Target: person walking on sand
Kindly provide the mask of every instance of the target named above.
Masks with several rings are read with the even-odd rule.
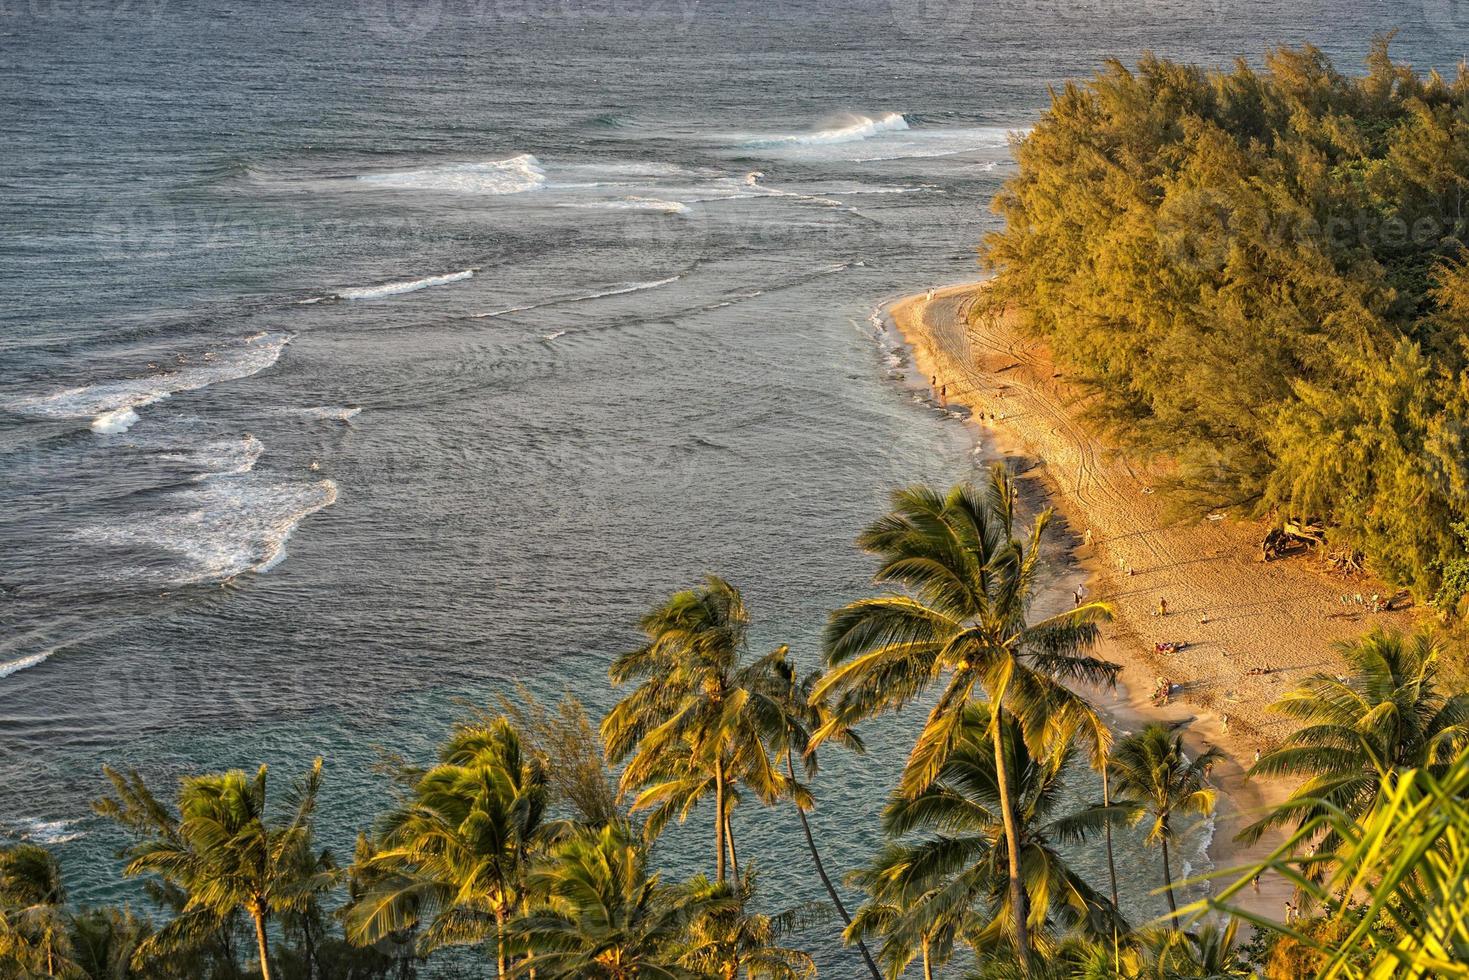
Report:
[[[1229,715],[1226,713],[1221,716],[1221,734],[1227,734],[1229,725]]]
[[[1156,614],[1160,617],[1165,617],[1168,613],[1168,606],[1166,598],[1160,597],[1158,602]]]
[[[941,404],[946,405],[947,397],[947,384],[940,386],[940,396]]]

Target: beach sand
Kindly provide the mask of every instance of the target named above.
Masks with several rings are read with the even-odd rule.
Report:
[[[1260,560],[1261,524],[1221,514],[1182,520],[1169,515],[1161,492],[1153,493],[1157,471],[1104,444],[1078,419],[1087,397],[1067,382],[1042,343],[1020,336],[1004,313],[969,317],[984,284],[968,282],[905,298],[888,307],[892,322],[910,347],[923,382],[933,379],[945,405],[969,411],[988,442],[1015,459],[1018,469],[1041,481],[1049,503],[1066,522],[1086,597],[1109,602],[1117,617],[1104,631],[1101,655],[1123,665],[1122,689],[1109,709],[1122,729],[1134,729],[1153,720],[1187,724],[1186,739],[1194,750],[1213,745],[1227,756],[1212,772],[1221,800],[1210,857],[1218,869],[1247,864],[1280,841],[1277,834],[1248,849],[1233,842],[1236,832],[1290,792],[1292,784],[1245,777],[1257,751],[1267,751],[1290,731],[1291,723],[1267,709],[1281,694],[1314,672],[1339,673],[1344,668],[1333,644],[1353,639],[1378,623],[1411,629],[1411,612],[1375,613],[1344,597],[1382,589],[1361,578],[1341,578],[1313,557]],[[1245,889],[1242,903],[1278,920],[1291,890],[1285,880],[1265,878],[1258,893]],[[1170,705],[1158,708],[1150,699],[1159,677],[1174,684]],[[1161,642],[1183,643],[1182,651],[1163,654],[1154,649]],[[1167,599],[1167,615],[1158,615],[1159,599]]]

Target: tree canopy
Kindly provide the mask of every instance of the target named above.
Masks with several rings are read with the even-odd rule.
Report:
[[[1464,565],[1466,541],[1453,527],[1469,502],[1469,465],[1463,421],[1469,414],[1465,189],[1469,181],[1469,71],[1451,80],[1392,62],[1386,37],[1377,39],[1362,77],[1343,76],[1314,47],[1274,51],[1259,71],[1240,61],[1229,71],[1207,71],[1148,55],[1132,70],[1113,59],[1092,81],[1053,91],[1050,109],[1014,147],[1019,170],[993,202],[1006,224],[983,243],[983,260],[996,274],[993,297],[1016,311],[1022,329],[1049,340],[1062,363],[1094,392],[1093,413],[1129,447],[1174,460],[1179,498],[1210,507],[1235,505],[1252,514],[1324,520],[1333,544],[1365,555],[1378,575],[1447,606],[1462,598],[1461,577],[1444,572]]]

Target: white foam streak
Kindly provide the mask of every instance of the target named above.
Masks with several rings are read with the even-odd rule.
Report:
[[[53,651],[48,650],[42,652],[23,657],[4,663],[0,663],[0,678],[2,678],[40,664],[47,660]]]
[[[370,300],[408,293],[440,285],[466,280],[473,277],[475,272],[472,268],[457,272],[375,286],[344,289],[337,294],[340,298],[350,300]]]
[[[135,409],[155,403],[175,393],[200,389],[219,382],[240,379],[259,373],[275,363],[293,335],[281,333],[260,333],[246,339],[233,348],[211,354],[201,363],[154,375],[69,388],[47,394],[12,398],[0,403],[7,409],[23,414],[52,419],[95,417],[91,428],[102,434],[121,432],[138,420]]]
[[[359,182],[377,187],[405,190],[497,195],[522,193],[539,189],[546,184],[546,173],[538,159],[528,153],[505,159],[447,165],[393,173],[361,175],[355,178]]]
[[[745,142],[747,146],[816,145],[851,142],[867,139],[882,133],[908,130],[909,126],[903,114],[890,112],[876,118],[864,115],[849,116],[850,122],[809,133],[757,138]]]
[[[549,300],[542,302],[471,315],[472,318],[493,318],[546,307],[578,302],[582,302],[658,288],[679,281],[682,277],[678,275],[655,281],[630,283],[594,292]]]

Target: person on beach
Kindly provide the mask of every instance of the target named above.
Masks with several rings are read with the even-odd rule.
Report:
[[[1229,725],[1229,715],[1226,713],[1221,716],[1221,734],[1227,734]]]
[[[1089,547],[1092,544],[1093,532],[1092,528],[1086,528],[1084,535],[1084,545]]]
[[[941,386],[940,390],[940,394],[941,404],[946,404],[947,398],[947,384]]]
[[[1163,617],[1168,614],[1168,607],[1166,598],[1160,597],[1157,607],[1156,616]]]

